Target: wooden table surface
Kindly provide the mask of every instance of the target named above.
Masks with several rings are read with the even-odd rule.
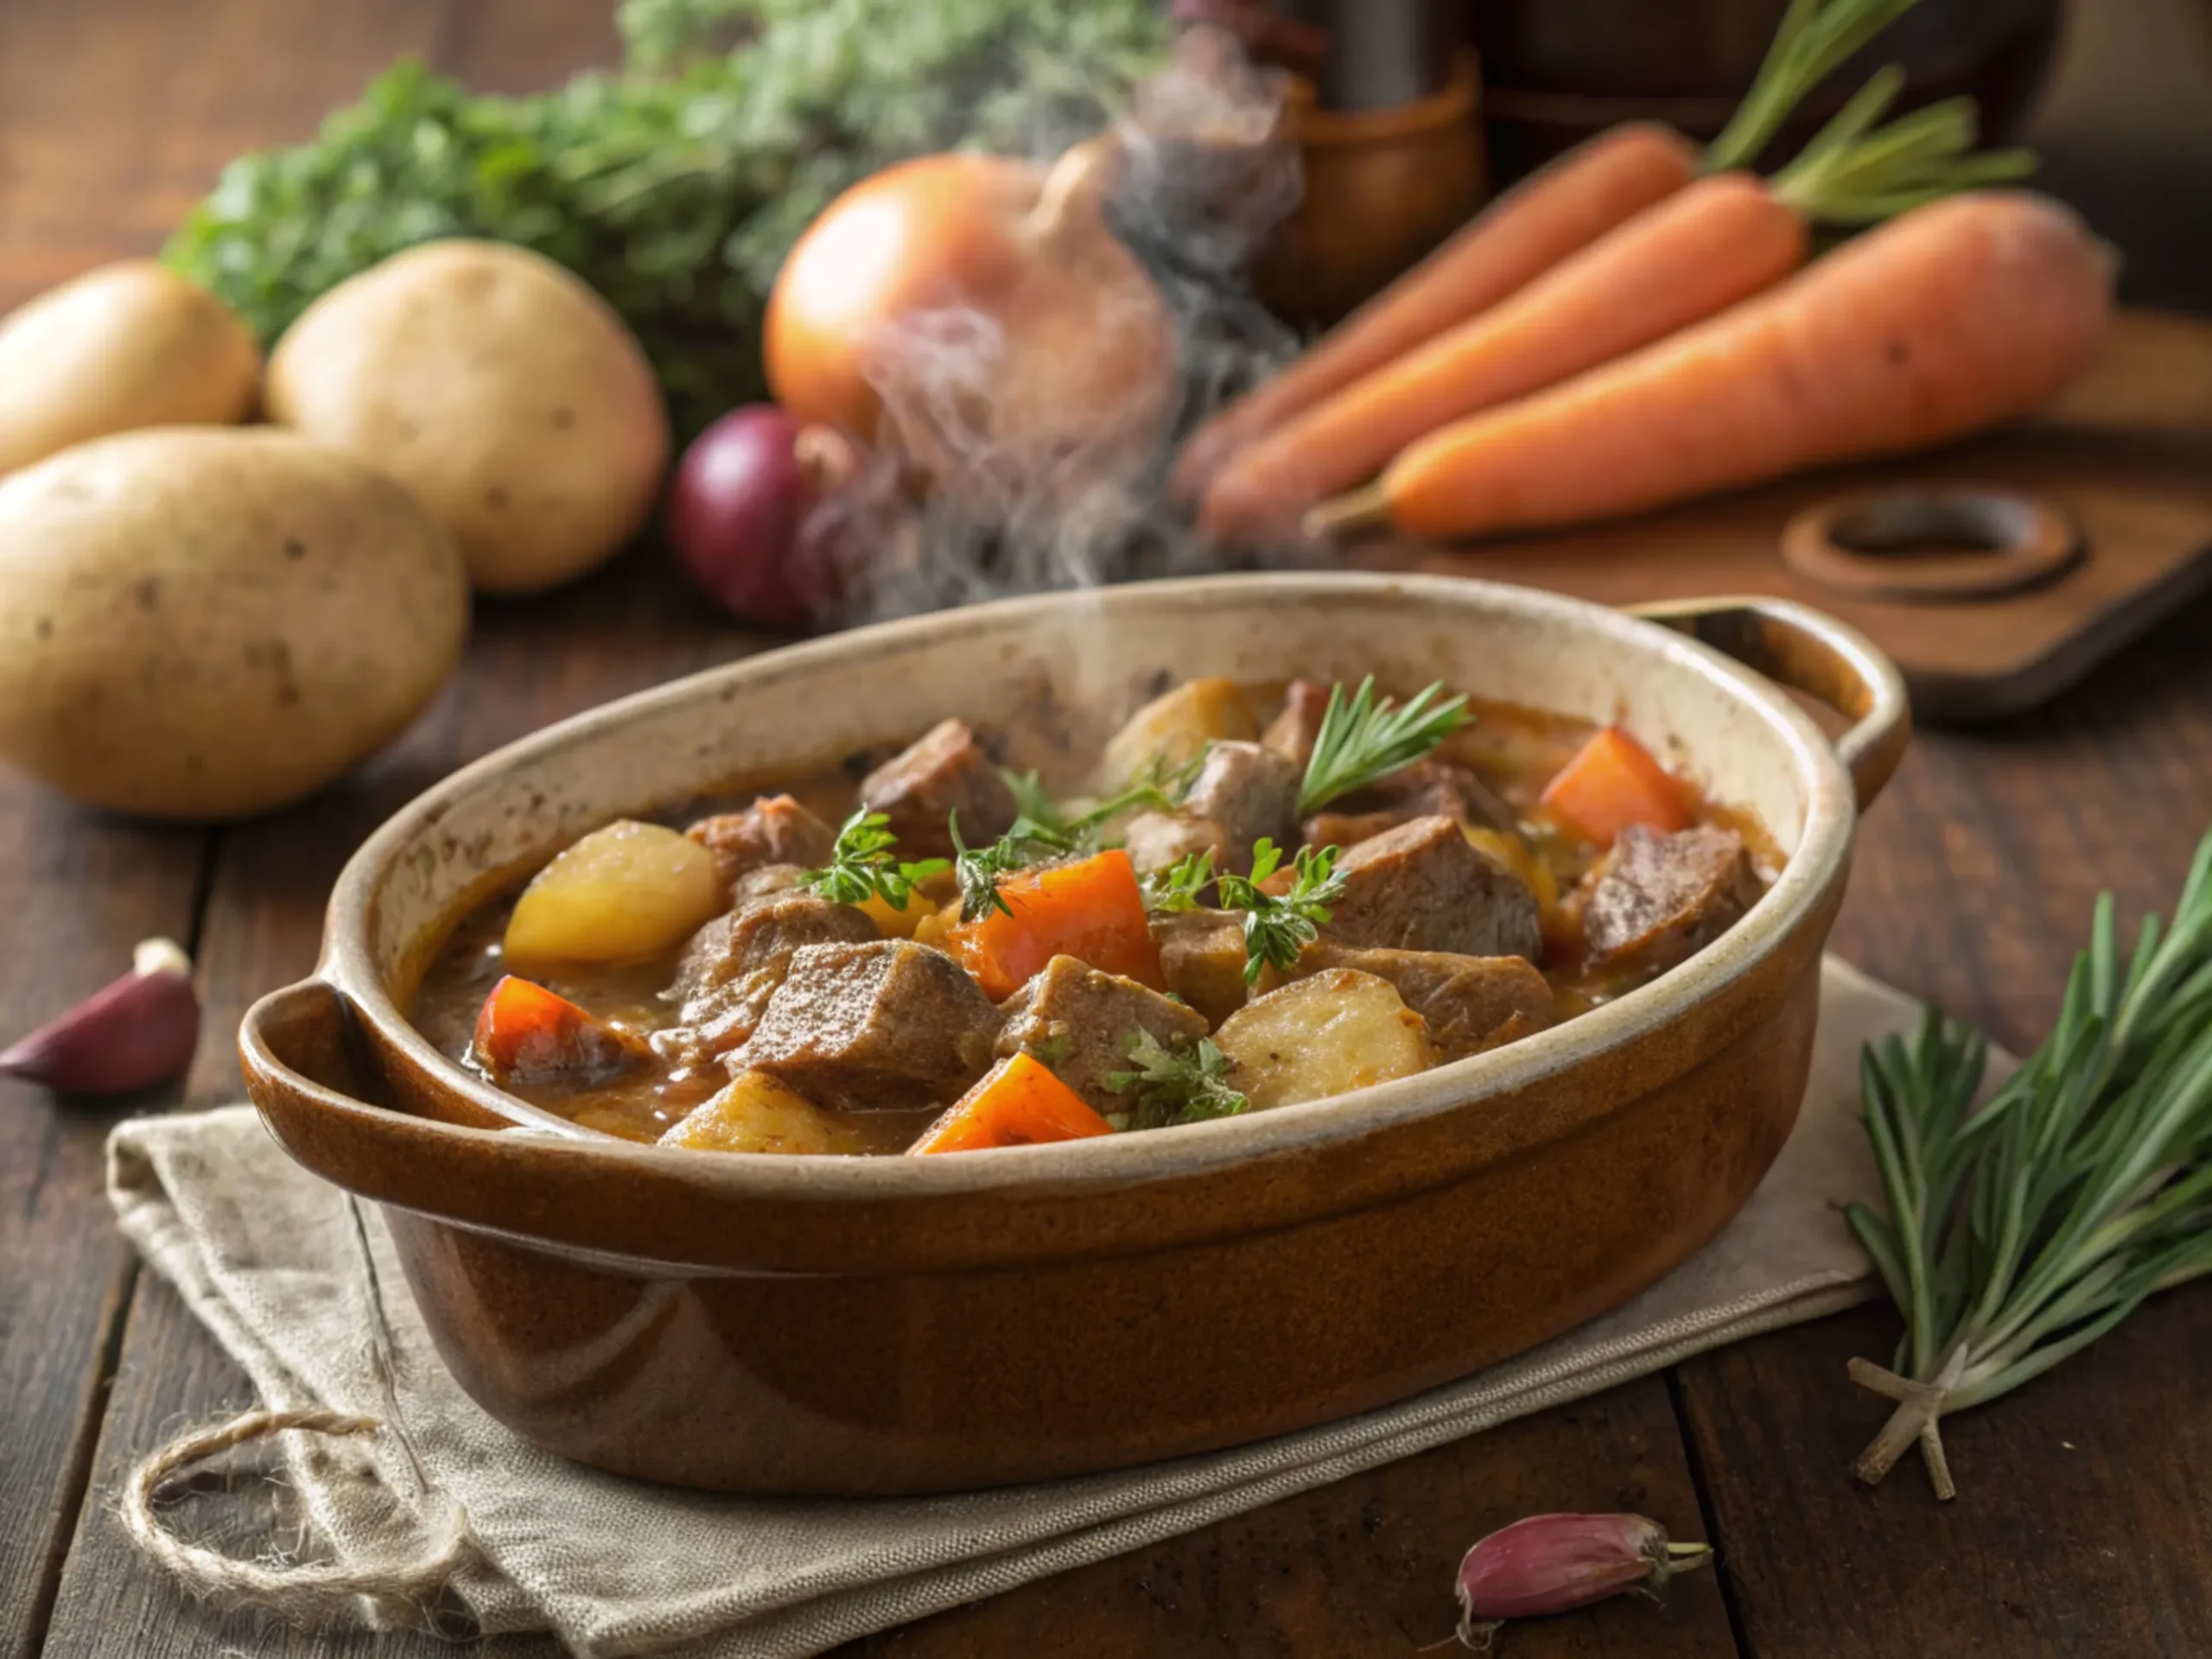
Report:
[[[1473,1537],[1529,1510],[1633,1508],[1719,1545],[1719,1570],[1683,1579],[1663,1608],[1627,1600],[1511,1632],[1513,1656],[2212,1655],[2212,1289],[2169,1294],[2075,1362],[1948,1431],[1961,1498],[1939,1508],[1913,1464],[1871,1492],[1845,1471],[1886,1408],[1846,1382],[1847,1358],[1888,1352],[1894,1320],[1874,1308],[1769,1337],[1159,1546],[856,1644],[853,1652],[906,1655],[1402,1655],[1449,1631],[1452,1566]],[[156,830],[79,810],[16,775],[0,777],[0,1033],[23,1029],[111,977],[141,936],[173,933],[194,949],[208,1018],[189,1079],[127,1110],[237,1098],[232,1033],[247,1001],[309,967],[327,886],[352,848],[384,815],[458,762],[604,698],[760,648],[763,640],[713,622],[641,557],[543,601],[486,605],[461,675],[405,739],[353,781],[299,810],[232,830]],[[0,308],[105,257],[153,249],[233,152],[302,135],[373,67],[410,51],[486,89],[525,90],[613,52],[606,0],[0,0]],[[312,1636],[194,1608],[123,1541],[105,1501],[121,1470],[179,1425],[249,1403],[247,1382],[119,1241],[100,1192],[102,1138],[120,1114],[0,1083],[0,1656],[277,1654],[425,1659],[428,1638]],[[2101,885],[2133,911],[2167,903],[2212,809],[2212,602],[2194,607],[2051,709],[1974,735],[1927,737],[1869,820],[1836,946],[1866,968],[2022,1046],[2040,1034]],[[2124,240],[2139,299],[2212,309],[2211,28],[2182,0],[2097,0],[2085,6],[2040,130],[2053,180]],[[486,1651],[536,1659],[550,1643],[510,1639]]]

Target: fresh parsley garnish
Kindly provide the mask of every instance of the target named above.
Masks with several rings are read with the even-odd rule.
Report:
[[[1107,1074],[1104,1086],[1117,1094],[1135,1092],[1135,1103],[1129,1116],[1129,1128],[1140,1129],[1169,1127],[1240,1114],[1249,1108],[1249,1099],[1225,1082],[1231,1064],[1210,1039],[1203,1038],[1189,1049],[1169,1050],[1150,1033],[1141,1029],[1130,1033],[1125,1051],[1132,1069]]]
[[[1157,912],[1186,912],[1197,908],[1202,891],[1214,881],[1213,853],[1211,847],[1188,855],[1167,868],[1148,872],[1140,879],[1147,911]]]
[[[1331,906],[1344,893],[1345,878],[1335,869],[1341,850],[1336,847],[1300,849],[1293,863],[1294,880],[1288,892],[1279,897],[1263,891],[1261,886],[1279,869],[1282,853],[1269,838],[1255,842],[1250,877],[1224,873],[1216,882],[1222,908],[1244,912],[1243,927],[1247,954],[1245,982],[1255,983],[1268,965],[1286,972],[1294,969],[1302,948],[1318,938],[1318,927],[1332,919]]]
[[[956,813],[949,824],[957,853],[956,873],[962,897],[962,920],[976,922],[995,909],[1011,916],[1012,908],[997,889],[1000,880],[1014,870],[1053,858],[1087,851],[1079,831],[1052,827],[1025,816],[1017,818],[1004,835],[986,848],[969,849],[961,838]]]
[[[800,882],[824,898],[839,904],[859,906],[874,896],[894,909],[905,910],[916,885],[950,868],[949,861],[939,857],[917,861],[901,861],[896,855],[896,837],[889,829],[887,815],[869,811],[864,805],[855,809],[840,828],[828,867],[805,873]]]
[[[1169,766],[1157,759],[1132,786],[1071,814],[1054,798],[1034,770],[1019,773],[1002,767],[1001,775],[1014,796],[1020,820],[1032,827],[1032,839],[1039,835],[1061,836],[1066,844],[1061,850],[1075,853],[1099,851],[1103,827],[1124,812],[1141,806],[1169,811],[1182,804],[1203,760],[1203,755],[1179,766]]]
[[[1001,767],[1001,775],[1014,797],[1020,817],[1046,828],[1064,831],[1070,826],[1055,799],[1043,784],[1039,772],[1033,769],[1021,772]]]
[[[1376,695],[1374,678],[1370,675],[1347,700],[1342,683],[1332,686],[1300,791],[1298,810],[1301,817],[1428,754],[1469,720],[1465,695],[1438,703],[1442,683],[1433,683],[1402,707]]]

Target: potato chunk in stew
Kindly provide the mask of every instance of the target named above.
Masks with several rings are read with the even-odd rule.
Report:
[[[1434,1065],[1437,1058],[1425,1023],[1381,977],[1348,969],[1328,969],[1262,996],[1225,1020],[1213,1039],[1232,1065],[1226,1082],[1246,1096],[1251,1110],[1314,1100],[1421,1072]]]
[[[504,948],[507,963],[518,969],[557,963],[601,963],[642,960],[671,950],[716,913],[724,901],[713,855],[706,847],[663,826],[623,819],[579,839],[538,873],[518,900],[506,928]]]
[[[704,1151],[790,1154],[829,1154],[842,1150],[833,1121],[803,1096],[762,1072],[747,1070],[738,1074],[728,1086],[689,1113],[659,1138],[659,1145]]]
[[[1220,677],[1199,677],[1179,683],[1138,709],[1107,742],[1099,763],[1100,786],[1109,793],[1124,789],[1159,767],[1173,768],[1196,759],[1212,741],[1255,740],[1258,724],[1244,690],[1234,681]]]

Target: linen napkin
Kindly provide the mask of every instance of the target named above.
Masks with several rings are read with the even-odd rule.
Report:
[[[379,1218],[290,1162],[246,1106],[124,1123],[110,1141],[109,1192],[124,1232],[245,1370],[270,1409],[353,1413],[380,1420],[379,1432],[345,1440],[285,1434],[290,1474],[332,1572],[389,1584],[391,1564],[430,1555],[442,1593],[461,1599],[485,1632],[550,1630],[582,1659],[681,1652],[713,1659],[772,1659],[800,1655],[1170,1536],[1662,1368],[1690,1354],[1855,1304],[1875,1287],[1839,1207],[1878,1189],[1858,1118],[1858,1054],[1864,1041],[1915,1024],[1917,1005],[1832,957],[1824,965],[1821,1021],[1808,1093],[1792,1137],[1751,1202],[1716,1240],[1656,1286],[1617,1310],[1510,1362],[1382,1410],[1261,1443],[1147,1467],[1019,1488],[921,1500],[759,1500],[711,1497],[631,1482],[564,1461],[518,1438],[477,1408],[447,1375],[410,1300]],[[388,1595],[343,1601],[370,1624],[422,1618]]]

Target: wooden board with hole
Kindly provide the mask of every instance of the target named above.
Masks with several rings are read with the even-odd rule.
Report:
[[[2123,312],[2099,364],[2056,404],[2031,423],[1923,456],[1822,473],[1611,525],[1465,549],[1399,546],[1370,556],[1376,564],[1484,576],[1543,587],[1609,603],[1753,591],[1800,599],[1859,626],[1901,665],[1921,719],[1956,722],[1992,719],[2032,707],[2072,685],[2097,664],[2212,583],[2212,321],[2165,312]],[[1952,574],[1975,563],[1973,552],[1929,545],[1887,556],[1853,555],[1818,581],[1783,557],[1784,531],[1802,515],[1866,491],[2004,492],[2029,495],[2079,534],[2078,549],[1983,595],[1887,597],[1893,573],[1940,559]]]

